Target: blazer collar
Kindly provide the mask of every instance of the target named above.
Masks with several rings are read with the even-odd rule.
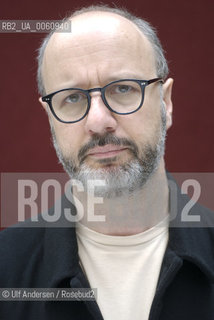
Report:
[[[171,219],[169,226],[169,239],[168,248],[172,250],[176,255],[197,265],[201,271],[205,273],[208,278],[214,283],[214,228],[211,226],[214,226],[214,216],[213,212],[197,203],[190,209],[188,215],[196,215],[200,216],[200,222],[183,222],[181,218],[181,213],[186,205],[191,200],[185,195],[181,194],[180,188],[177,186],[177,196],[176,217]],[[174,180],[171,175],[167,172],[168,179]]]

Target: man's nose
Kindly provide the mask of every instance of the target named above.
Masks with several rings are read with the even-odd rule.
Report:
[[[113,132],[115,131],[117,126],[117,122],[115,116],[115,115],[117,115],[110,111],[104,103],[102,99],[101,94],[100,92],[92,92],[90,93],[91,97],[91,103],[89,112],[86,117],[85,130],[91,135],[97,134],[102,135],[106,133]]]

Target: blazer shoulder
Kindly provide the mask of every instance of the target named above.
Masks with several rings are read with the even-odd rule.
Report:
[[[10,282],[9,280],[20,277],[23,272],[28,269],[34,259],[34,265],[36,259],[41,256],[43,251],[45,230],[44,228],[33,228],[26,225],[22,227],[17,225],[18,226],[6,228],[0,232],[0,278],[1,288],[5,282],[5,287]]]

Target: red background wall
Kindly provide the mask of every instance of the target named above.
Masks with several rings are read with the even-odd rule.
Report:
[[[142,0],[116,1],[115,4],[122,5],[151,22],[158,30],[158,34],[167,53],[170,69],[170,76],[175,79],[173,95],[174,105],[174,123],[168,134],[166,154],[167,167],[170,171],[185,172],[214,172],[214,158],[213,135],[214,112],[213,93],[214,89],[213,72],[213,22],[214,2],[210,0]],[[0,111],[1,148],[0,167],[1,172],[45,172],[62,171],[61,166],[57,164],[55,152],[51,144],[48,122],[45,114],[38,102],[38,97],[36,85],[36,50],[44,34],[6,34],[0,33],[0,40],[0,80]],[[48,19],[60,19],[67,13],[75,8],[93,3],[85,1],[43,1],[3,1],[0,10],[0,19]],[[103,1],[103,3],[111,3],[111,1]]]

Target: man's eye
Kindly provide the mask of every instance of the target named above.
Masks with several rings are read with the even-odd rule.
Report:
[[[134,90],[133,89],[131,86],[127,85],[117,85],[115,88],[115,93],[128,93]]]
[[[66,102],[71,103],[76,103],[80,102],[83,98],[83,97],[82,95],[78,93],[73,93],[75,94],[70,94],[65,100]]]
[[[120,93],[126,93],[130,91],[131,89],[131,87],[127,85],[119,85],[118,87],[117,85],[117,90],[116,91]]]

